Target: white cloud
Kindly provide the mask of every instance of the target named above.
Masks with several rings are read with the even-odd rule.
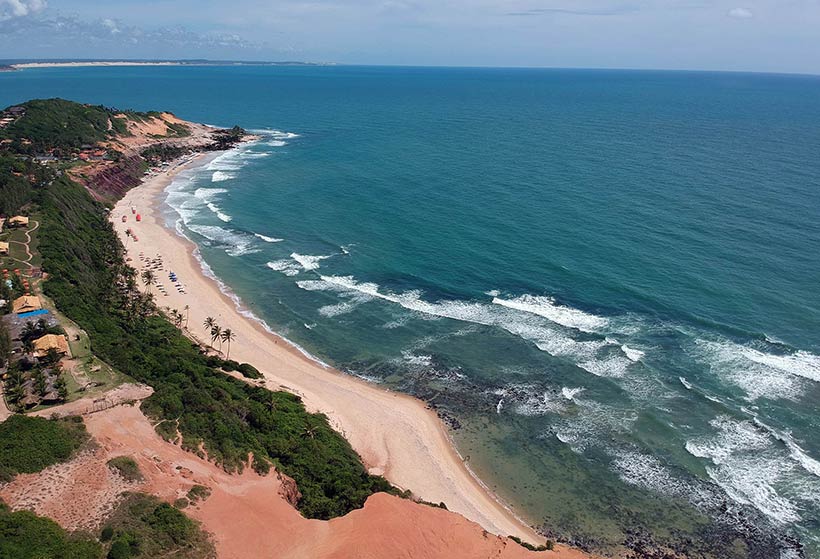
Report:
[[[46,0],[0,0],[0,21],[8,20],[14,17],[22,17],[42,11],[46,8]]]
[[[750,19],[754,17],[753,13],[750,9],[742,7],[737,7],[729,10],[727,15],[732,18],[739,19]]]

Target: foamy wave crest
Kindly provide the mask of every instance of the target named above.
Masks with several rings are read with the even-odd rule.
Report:
[[[586,389],[582,387],[571,388],[567,387],[562,387],[562,396],[568,400],[573,401],[575,397]]]
[[[222,182],[236,178],[235,175],[224,171],[215,171],[212,176],[212,182]]]
[[[789,451],[790,457],[805,470],[815,476],[820,477],[820,461],[816,460],[808,455],[804,449],[797,443],[789,432],[782,432],[772,427],[760,420],[756,414],[742,407],[744,412],[752,416],[754,424],[767,431],[771,436],[784,444]]]
[[[805,379],[820,382],[820,357],[804,351],[781,355],[768,353],[743,345],[727,341],[697,340],[695,344],[695,355],[707,363],[712,371],[728,380],[745,391],[750,401],[763,397],[774,399],[797,399],[803,392]]]
[[[277,238],[264,235],[258,233],[254,233],[254,236],[268,243],[276,243],[284,241],[284,239]]]
[[[266,145],[273,147],[283,147],[287,145],[287,142],[282,140],[275,139],[265,143],[268,144]]]
[[[608,319],[590,314],[580,310],[556,304],[552,297],[527,295],[526,294],[514,299],[504,299],[497,297],[493,297],[493,303],[514,309],[535,314],[568,328],[574,328],[586,332],[595,332],[608,325]]]
[[[248,235],[217,226],[193,224],[188,224],[187,228],[217,245],[225,247],[226,253],[235,257],[258,252],[254,247],[254,243],[253,238]]]
[[[281,139],[292,139],[300,137],[300,135],[296,133],[284,131],[276,130],[272,130],[267,133],[274,138]]]
[[[705,467],[709,476],[736,502],[753,506],[780,525],[801,521],[797,504],[778,492],[777,486],[788,483],[787,477],[794,469],[793,464],[774,452],[771,438],[750,422],[734,420],[726,416],[721,416],[709,422],[717,433],[686,441],[685,448],[691,455],[711,461],[712,466]]]
[[[604,377],[613,377],[617,378],[622,377],[626,374],[628,366],[633,362],[619,356],[612,356],[604,359],[591,360],[579,362],[578,366],[597,376]]]
[[[621,345],[621,349],[628,359],[634,362],[638,362],[645,356],[645,352],[641,350],[629,347],[625,344]]]
[[[357,293],[399,305],[406,309],[423,315],[456,320],[489,326],[500,327],[512,334],[534,343],[540,349],[553,355],[585,361],[591,368],[598,357],[598,353],[611,344],[603,340],[575,340],[570,335],[537,316],[501,306],[477,302],[452,300],[426,301],[421,298],[421,291],[415,290],[399,293],[384,292],[378,284],[358,281],[350,276],[323,276],[318,281],[298,282],[297,286],[310,291],[332,291],[342,294]],[[605,363],[600,367],[626,367],[628,361],[623,358],[623,363],[615,363],[611,357],[604,356]]]
[[[267,267],[271,269],[282,273],[287,276],[295,276],[300,273],[300,269],[296,263],[288,259],[282,259],[280,260],[267,262]]]
[[[319,262],[326,259],[331,258],[332,255],[316,256],[299,254],[294,252],[289,256],[294,260],[306,271],[315,270],[319,268]]]

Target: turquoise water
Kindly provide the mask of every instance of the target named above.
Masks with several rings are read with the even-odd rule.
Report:
[[[453,428],[453,436],[474,470],[531,521],[553,535],[608,551],[640,538],[717,557],[820,557],[820,224],[820,78],[766,75],[548,70],[373,68],[194,68],[49,69],[0,74],[0,105],[51,95],[134,109],[167,109],[186,119],[259,130],[264,140],[225,154],[204,168],[184,174],[169,190],[167,218],[200,245],[202,257],[249,311],[313,355],[341,369],[430,401]]]

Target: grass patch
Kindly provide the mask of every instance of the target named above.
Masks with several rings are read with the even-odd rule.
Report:
[[[107,463],[108,466],[126,480],[133,482],[141,481],[144,479],[135,460],[133,458],[126,456],[121,456],[110,459]]]
[[[107,554],[109,559],[149,558],[153,559],[171,557],[179,559],[201,559],[215,557],[215,551],[207,536],[200,528],[198,524],[176,508],[149,495],[135,493],[128,495],[111,516],[102,531],[101,538],[109,540]]]
[[[0,425],[0,479],[9,479],[18,473],[32,473],[37,472],[53,464],[66,461],[90,438],[81,419],[77,417],[57,420],[48,420],[43,418],[14,415]]]
[[[0,502],[0,558],[17,559],[100,559],[102,555],[102,546],[91,538],[68,533],[53,521],[36,515],[29,511],[11,512],[6,505]]]

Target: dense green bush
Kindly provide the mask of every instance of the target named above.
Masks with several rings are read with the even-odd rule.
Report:
[[[0,137],[12,138],[16,151],[24,153],[41,153],[55,148],[64,152],[80,149],[83,145],[92,145],[109,137],[109,119],[114,115],[103,107],[85,105],[61,99],[37,99],[23,104],[26,110],[25,114],[4,129],[0,129]],[[28,145],[22,144],[24,139],[30,141]]]
[[[68,534],[61,527],[51,520],[38,516],[28,511],[11,512],[7,506],[0,502],[0,558],[7,559],[101,559],[103,551],[100,544],[91,539]]]
[[[133,458],[126,456],[119,456],[109,460],[107,464],[110,468],[119,473],[121,477],[128,481],[140,481],[144,479],[139,469],[138,465]]]
[[[110,540],[107,558],[113,559],[174,557],[176,559],[199,559],[215,557],[214,549],[207,536],[200,528],[198,524],[176,508],[149,495],[134,493],[127,496],[110,517],[100,536],[101,541]]]
[[[8,479],[18,473],[31,473],[39,471],[50,465],[68,460],[72,455],[88,438],[88,434],[81,419],[76,417],[62,420],[48,420],[43,418],[14,415],[0,424],[0,479]]]

